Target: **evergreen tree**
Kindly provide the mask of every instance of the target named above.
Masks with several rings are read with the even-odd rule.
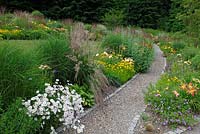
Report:
[[[128,23],[131,24],[136,25],[141,27],[158,28],[159,26],[160,19],[166,16],[167,16],[168,12],[168,5],[166,5],[170,2],[166,0],[151,0],[153,1],[145,0],[134,0],[129,2],[127,10],[128,18]]]

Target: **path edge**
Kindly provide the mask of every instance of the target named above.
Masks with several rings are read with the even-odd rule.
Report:
[[[103,102],[105,102],[110,99],[116,95],[121,91],[122,91],[122,89],[126,87],[129,83],[133,81],[138,77],[140,73],[135,74],[129,81],[128,81],[124,84],[118,88],[112,93],[103,99]],[[79,118],[80,119],[81,119],[87,115],[88,115],[93,111],[100,106],[99,104],[95,104],[94,106],[86,110]],[[56,131],[58,134],[61,134],[63,131],[63,126],[61,126],[57,128]]]
[[[140,120],[141,114],[137,114],[137,116],[136,114],[132,121],[130,127],[129,125],[128,134],[134,134],[135,133],[135,129],[137,125],[139,120]],[[159,47],[159,48],[162,53],[162,55],[164,62],[164,66],[161,68],[163,68],[161,74],[161,75],[165,73],[167,68],[167,58],[163,56],[164,55],[162,50],[161,50],[159,46],[160,45],[155,44],[153,45]],[[142,108],[141,112],[145,112],[147,107],[146,104],[144,108],[143,106],[143,110]]]

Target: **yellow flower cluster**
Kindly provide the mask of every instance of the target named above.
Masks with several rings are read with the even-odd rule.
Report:
[[[123,59],[121,55],[117,54],[109,54],[106,52],[103,53],[95,55],[98,57],[97,63],[103,67],[104,71],[105,71],[112,74],[125,79],[131,78],[135,73],[134,66],[134,61],[130,58],[125,58]]]
[[[168,79],[169,83],[170,81],[180,83],[182,81],[179,79],[175,76],[176,77],[172,77]]]
[[[110,59],[115,58],[122,59],[122,55],[120,54],[115,54],[114,52],[110,54],[106,52],[104,52],[100,54],[98,52],[96,55],[99,59],[108,58]]]
[[[176,49],[175,51],[171,46],[166,45],[162,47],[163,49],[171,53],[175,54],[176,53]]]
[[[43,24],[39,24],[38,27],[43,29],[47,30],[51,29],[49,27]]]
[[[13,30],[1,29],[0,30],[0,34],[17,34],[21,32],[22,31],[17,29]]]
[[[121,73],[126,71],[127,73],[127,71],[131,73],[134,73],[134,65],[133,61],[125,59],[124,59],[119,62],[115,64],[108,64],[104,62],[100,61],[99,64],[103,65],[106,69],[111,69],[113,71],[117,71],[118,73],[122,72]]]

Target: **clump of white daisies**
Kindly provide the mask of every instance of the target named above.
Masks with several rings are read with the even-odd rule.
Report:
[[[46,86],[45,91],[44,93],[39,93],[41,92],[37,91],[37,95],[26,101],[24,99],[22,103],[27,109],[27,114],[32,117],[34,117],[35,120],[42,119],[42,121],[41,128],[47,122],[45,121],[51,120],[51,117],[56,117],[60,123],[61,122],[64,126],[64,129],[68,128],[72,128],[76,130],[78,134],[79,133],[83,132],[84,126],[84,125],[80,123],[79,117],[84,111],[83,112],[82,100],[81,96],[74,91],[76,90],[69,90],[69,86],[72,84],[69,84],[66,86],[59,85],[59,80],[57,79],[54,85],[50,86],[52,85],[46,83],[45,86]],[[56,134],[56,132],[53,126],[51,126],[51,134]]]

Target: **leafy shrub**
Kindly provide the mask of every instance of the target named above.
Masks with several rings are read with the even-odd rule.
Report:
[[[84,27],[84,29],[90,31],[90,33],[92,29],[92,25],[90,24],[85,24]]]
[[[199,70],[200,68],[200,54],[198,54],[191,59],[192,65],[192,67],[197,70]]]
[[[14,14],[8,13],[6,14],[1,14],[0,17],[0,26],[1,28],[7,24],[10,24],[10,19],[11,21],[14,17],[15,18]]]
[[[124,12],[121,10],[111,9],[113,10],[111,10],[106,13],[105,14],[102,18],[102,19],[105,24],[106,25],[110,27],[118,26],[119,25],[123,25],[124,24],[124,20],[125,16]]]
[[[29,40],[38,39],[43,39],[47,38],[48,33],[43,30],[30,30],[28,31],[24,31],[25,35],[24,39],[31,39]]]
[[[33,16],[40,17],[44,17],[44,14],[37,10],[33,10],[35,11],[32,11],[31,15]]]
[[[129,45],[126,51],[125,56],[126,57],[130,57],[134,60],[135,64],[135,68],[136,72],[146,72],[149,68],[153,60],[153,49],[151,48],[149,48],[145,46],[134,44],[136,45]]]
[[[21,48],[16,45],[10,45],[6,44],[0,46],[0,64],[1,62],[0,71],[0,80],[1,78],[0,85],[0,91],[2,96],[3,102],[6,106],[12,102],[12,101],[18,97],[29,97],[33,95],[34,95],[36,90],[40,90],[43,86],[44,82],[49,80],[42,72],[38,67],[40,66],[41,58],[40,60],[37,52],[34,48],[30,49],[25,49],[25,46]]]
[[[189,60],[199,53],[200,50],[198,48],[194,47],[190,46],[192,47],[185,47],[181,52],[183,56],[184,61],[185,60]]]
[[[63,28],[64,26],[61,22],[57,21],[48,20],[47,25],[48,27],[53,28]]]
[[[90,107],[91,107],[95,104],[94,99],[94,95],[92,91],[86,86],[88,85],[82,86],[80,86],[76,84],[71,86],[73,90],[74,89],[79,95],[81,95],[82,100],[83,98],[83,106]]]
[[[6,112],[0,115],[0,131],[1,133],[10,134],[14,133],[17,134],[28,134],[26,133],[33,134],[37,134],[40,129],[40,120],[36,121],[31,117],[29,117],[26,113],[26,109],[22,107],[22,101],[21,99],[17,99],[15,102],[10,105]]]
[[[106,35],[108,31],[106,26],[101,24],[97,24],[96,28],[95,29],[96,33],[98,33],[102,35]]]
[[[178,41],[172,43],[173,50],[174,49],[176,51],[178,51],[184,48],[186,45],[184,42],[176,42]]]
[[[127,41],[129,41],[128,38],[123,37],[121,34],[116,34],[110,33],[112,34],[107,35],[104,39],[102,43],[102,46],[106,48],[110,49],[110,51],[113,51],[117,53],[121,53],[121,48],[126,46],[129,42]]]
[[[3,40],[3,36],[4,35],[0,34],[0,40]]]

